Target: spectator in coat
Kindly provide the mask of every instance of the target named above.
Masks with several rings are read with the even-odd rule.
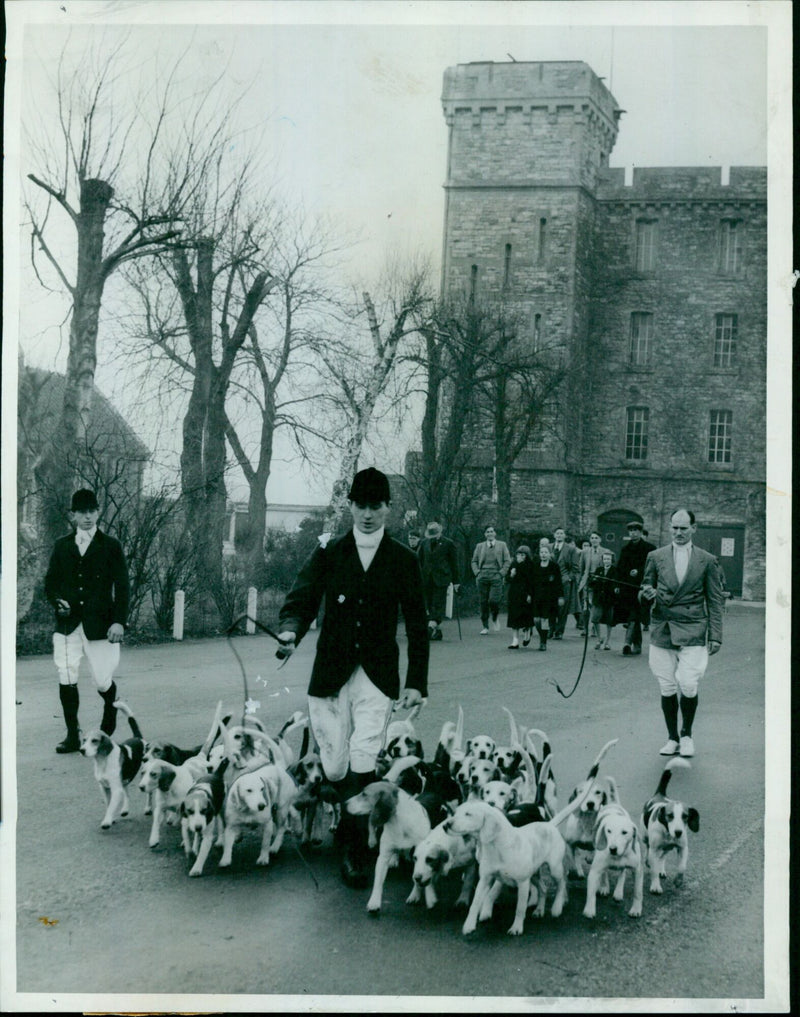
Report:
[[[485,540],[477,544],[474,550],[471,562],[472,571],[475,577],[478,590],[480,615],[482,624],[481,634],[488,634],[490,617],[495,631],[500,631],[500,626],[498,618],[503,589],[504,578],[511,561],[510,552],[505,542],[497,539],[495,528],[490,525],[484,530]]]
[[[418,551],[421,541],[420,534],[415,530],[409,530],[407,541],[410,549],[416,552]]]
[[[520,644],[520,633],[522,633],[522,642],[526,647],[530,641],[530,633],[533,625],[532,606],[532,573],[533,565],[530,546],[520,544],[506,574],[508,615],[508,626],[512,631],[512,639],[508,649],[518,649]]]
[[[55,542],[45,579],[45,595],[55,610],[56,630],[53,636],[54,660],[59,679],[59,695],[67,730],[66,737],[55,747],[59,754],[77,752],[80,747],[78,674],[81,659],[85,655],[98,692],[104,703],[100,728],[110,736],[116,728],[116,710],[113,704],[118,697],[117,686],[113,678],[120,661],[120,647],[126,626],[129,598],[129,582],[125,557],[119,541],[98,529],[99,507],[95,491],[81,488],[72,495],[69,517],[75,531]]]
[[[446,597],[448,588],[451,582],[457,595],[460,587],[459,580],[458,556],[455,543],[443,535],[441,523],[432,520],[426,528],[425,537],[421,542],[417,553],[422,574],[424,592],[428,615],[429,639],[434,640],[442,640],[441,623],[445,614]]]
[[[562,639],[565,630],[567,619],[571,613],[575,616],[577,629],[581,631],[582,623],[577,589],[580,576],[580,554],[571,536],[567,534],[563,526],[555,529],[551,549],[551,556],[560,569],[562,582],[564,603],[556,616],[551,619],[551,627],[553,639]]]
[[[375,764],[395,702],[405,709],[420,703],[427,692],[429,648],[425,604],[418,558],[408,547],[390,537],[384,528],[390,509],[389,479],[380,471],[370,467],[355,474],[349,493],[349,505],[354,527],[344,535],[321,543],[303,566],[279,613],[281,654],[291,653],[314,621],[324,596],[325,608],[308,690],[309,717],[325,774],[343,803],[376,779]],[[367,886],[369,863],[367,817],[355,817],[343,810],[336,838],[342,851],[341,874],[348,886]],[[408,666],[404,692],[400,688],[399,651],[396,636],[399,608],[404,616],[408,641]]]
[[[692,538],[696,530],[695,515],[682,507],[671,516],[672,543],[649,552],[645,564],[644,578],[639,595],[651,603],[651,623],[649,665],[660,686],[662,712],[667,726],[668,740],[660,751],[662,755],[694,756],[695,751],[692,730],[698,703],[698,685],[706,670],[709,656],[718,653],[722,640],[724,599],[717,557],[693,545]]]
[[[645,562],[648,554],[655,549],[654,545],[645,540],[643,536],[643,526],[641,522],[634,520],[627,524],[629,539],[621,548],[617,567],[618,577],[621,583],[617,607],[617,620],[626,626],[625,642],[622,651],[624,656],[641,654],[642,644],[642,626],[648,615],[646,605],[639,598],[638,593],[643,579]]]
[[[532,571],[532,610],[534,623],[540,638],[539,651],[546,651],[550,619],[563,605],[563,592],[560,569],[552,559],[549,544],[541,543],[539,549],[539,562],[534,564]]]
[[[595,649],[610,650],[610,635],[616,619],[616,610],[620,589],[618,582],[618,570],[613,564],[613,554],[609,550],[603,553],[601,566],[593,572],[589,580],[589,586],[592,596],[591,621],[594,626],[598,627],[602,625],[605,630],[605,637],[597,642]]]

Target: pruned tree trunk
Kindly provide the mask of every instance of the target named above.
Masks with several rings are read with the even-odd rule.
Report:
[[[227,463],[225,441],[228,425],[226,402],[234,362],[252,325],[254,314],[275,284],[267,271],[257,273],[247,291],[235,326],[231,331],[224,320],[221,325],[222,351],[219,365],[215,364],[213,352],[215,331],[213,318],[215,242],[207,238],[196,242],[196,281],[193,281],[187,251],[179,248],[172,253],[176,285],[182,305],[193,356],[192,390],[183,426],[183,446],[181,454],[181,485],[187,508],[187,528],[196,549],[203,581],[219,607],[223,601],[223,549],[227,497],[225,477]]]
[[[70,325],[69,352],[63,401],[52,441],[42,451],[34,468],[41,504],[42,543],[49,546],[63,533],[70,496],[90,414],[97,357],[97,337],[102,296],[108,270],[103,258],[105,220],[113,194],[113,188],[102,180],[83,180],[80,189],[80,207],[74,218],[77,235],[77,272],[75,284],[69,287],[74,301]]]

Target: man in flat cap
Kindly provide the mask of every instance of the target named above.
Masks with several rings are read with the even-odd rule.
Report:
[[[441,623],[445,614],[447,588],[452,582],[456,595],[459,590],[459,575],[457,550],[454,542],[443,535],[442,524],[437,521],[432,521],[427,524],[424,538],[421,542],[417,552],[423,579],[423,586],[428,614],[429,638],[434,641],[442,639]]]
[[[648,614],[648,605],[640,600],[638,594],[643,579],[645,562],[650,551],[654,551],[656,546],[643,539],[643,524],[637,520],[631,520],[627,525],[629,540],[621,547],[617,569],[617,577],[621,582],[616,608],[618,612],[617,621],[626,626],[625,639],[622,651],[625,656],[642,654],[642,625]]]
[[[308,691],[309,716],[313,733],[319,746],[324,773],[343,803],[377,778],[375,766],[395,700],[405,709],[420,704],[427,691],[429,643],[421,574],[416,554],[384,531],[390,508],[389,478],[371,467],[356,473],[348,495],[353,528],[342,536],[320,543],[301,570],[280,611],[280,639],[285,647],[279,653],[291,652],[307,632],[325,597],[325,608]],[[342,877],[348,885],[360,887],[368,885],[367,817],[350,815],[343,808],[336,838],[342,850]],[[408,667],[404,691],[400,690],[399,651],[396,636],[399,608],[403,612],[408,642]]]
[[[72,496],[69,516],[75,532],[59,539],[54,546],[45,579],[45,593],[56,614],[56,630],[53,637],[54,659],[58,674],[60,699],[68,734],[56,747],[58,754],[77,752],[80,748],[78,672],[81,659],[85,655],[99,694],[105,703],[100,728],[110,736],[116,728],[116,711],[113,704],[118,695],[113,676],[120,659],[120,648],[127,619],[129,596],[128,572],[123,551],[119,541],[98,529],[99,507],[95,492],[89,489],[79,489]]]

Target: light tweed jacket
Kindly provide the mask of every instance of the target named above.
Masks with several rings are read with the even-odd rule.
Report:
[[[705,645],[707,641],[722,642],[724,600],[720,567],[715,556],[693,545],[684,581],[679,584],[675,570],[672,543],[650,552],[645,563],[643,584],[655,587],[657,596],[652,603],[650,640],[653,645],[665,647]]]

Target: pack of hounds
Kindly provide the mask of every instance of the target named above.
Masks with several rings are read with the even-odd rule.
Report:
[[[413,723],[421,707],[388,725],[373,782],[343,804],[325,778],[318,752],[309,747],[308,718],[296,711],[273,738],[252,714],[235,725],[219,703],[204,744],[184,750],[167,741],[145,740],[129,706],[119,699],[114,705],[128,720],[133,737],[121,742],[95,729],[83,737],[80,752],[94,762],[94,774],[105,799],[104,830],[129,813],[128,787],[135,781],[146,796],[145,815],[152,817],[148,846],[158,848],[164,825],[180,825],[182,846],[192,878],[202,876],[213,846],[223,849],[216,866],[230,867],[234,848],[246,831],[260,831],[260,849],[255,865],[266,867],[280,850],[288,833],[304,846],[317,845],[336,830],[344,806],[351,814],[368,816],[369,846],[378,852],[367,912],[379,915],[387,872],[403,858],[414,865],[408,903],[434,908],[450,872],[462,874],[455,906],[468,909],[461,931],[468,935],[492,916],[494,905],[504,885],[516,890],[516,908],[509,935],[521,935],[528,910],[543,917],[551,893],[550,914],[560,916],[567,899],[569,874],[586,879],[584,917],[596,918],[597,898],[609,896],[622,903],[628,871],[634,879],[630,917],[641,917],[645,868],[649,869],[649,892],[662,894],[668,854],[676,853],[675,886],[682,885],[689,855],[689,832],[699,831],[699,811],[666,795],[673,769],[691,765],[681,757],[669,758],[654,793],[644,804],[637,823],[621,803],[615,778],[600,775],[600,764],[617,739],[607,742],[560,810],[550,740],[542,730],[520,728],[508,708],[509,744],[499,746],[489,734],[463,738],[463,711],[444,724],[432,761],[427,761]],[[289,743],[289,735],[302,730],[302,748],[296,754]]]

